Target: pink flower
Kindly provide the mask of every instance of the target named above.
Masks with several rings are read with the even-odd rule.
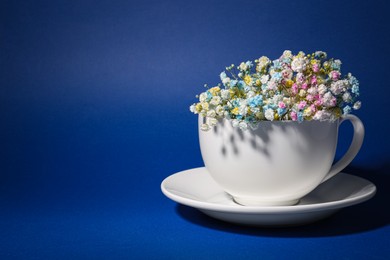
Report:
[[[296,77],[296,81],[300,83],[303,83],[305,79],[304,75],[302,74],[304,73],[297,73]]]
[[[313,103],[310,107],[310,108],[313,114],[316,110],[316,108],[314,104]]]
[[[298,109],[302,110],[306,105],[307,104],[306,101],[301,101],[298,105]]]
[[[301,87],[302,89],[306,90],[308,88],[308,84],[307,83],[303,83]]]
[[[283,108],[282,109],[286,108],[286,106],[284,102],[280,101],[278,104],[279,108]]]
[[[293,121],[297,121],[298,117],[297,119],[297,113],[293,111],[290,113],[291,118]]]
[[[311,102],[312,101],[314,100],[314,96],[310,94],[309,93],[306,97],[307,100]]]
[[[316,63],[312,65],[313,72],[318,72],[319,70],[319,65]]]
[[[292,70],[290,69],[285,69],[282,71],[282,75],[284,79],[291,79],[293,74]]]
[[[333,97],[330,102],[330,103],[332,107],[336,106],[337,102],[336,98],[334,97]]]
[[[316,76],[313,76],[311,79],[311,84],[313,85],[317,85],[317,80]]]
[[[295,82],[292,86],[292,92],[294,95],[298,94],[298,86]]]
[[[331,76],[332,80],[336,81],[337,80],[340,78],[341,74],[339,71],[331,71],[330,74],[330,78]]]
[[[314,104],[315,106],[320,107],[323,103],[321,99],[319,99],[315,101]]]

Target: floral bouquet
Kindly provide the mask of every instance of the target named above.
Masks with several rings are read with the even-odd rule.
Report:
[[[327,59],[327,53],[320,51],[306,55],[302,51],[295,55],[286,50],[280,58],[272,61],[267,57],[263,56],[253,62],[251,61],[243,62],[237,67],[233,64],[220,74],[221,82],[216,86],[208,89],[197,97],[200,101],[190,106],[190,111],[206,118],[205,123],[201,125],[201,129],[206,131],[217,124],[219,119],[225,118],[231,120],[233,126],[245,130],[249,127],[255,130],[260,121],[267,120],[271,121],[278,120],[301,122],[305,120],[335,121],[344,114],[350,113],[352,109],[358,110],[362,103],[356,99],[359,95],[359,81],[349,73],[343,77],[340,70],[341,61],[337,59]]]

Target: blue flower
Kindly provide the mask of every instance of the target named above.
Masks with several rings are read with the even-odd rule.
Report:
[[[352,86],[351,91],[353,94],[358,95],[359,95],[359,86],[360,85],[356,84]]]
[[[279,72],[275,72],[272,76],[272,78],[278,81],[280,81],[282,78],[282,74]]]
[[[247,61],[246,64],[250,69],[253,65],[252,61]]]
[[[212,99],[213,95],[208,91],[206,93],[207,95],[207,99],[205,100],[210,101]]]
[[[277,108],[277,106],[275,104],[271,103],[268,104],[264,106],[263,107],[264,112],[265,111],[269,109],[273,110]]]
[[[239,107],[240,105],[240,100],[239,99],[235,99],[231,102],[234,108],[235,107]]]
[[[232,88],[236,86],[237,84],[237,80],[231,80],[230,83],[230,87]]]
[[[286,113],[287,109],[286,111],[286,108],[280,108],[280,106],[277,110],[277,113],[281,116]]]
[[[240,89],[244,89],[246,85],[244,81],[240,80],[239,82],[238,80],[237,87]]]
[[[343,110],[344,114],[345,115],[350,113],[352,109],[351,108],[351,107],[347,105],[348,106],[345,106]]]
[[[299,112],[297,113],[298,121],[301,122],[304,120],[303,113],[304,112]]]
[[[250,107],[254,107],[261,106],[263,104],[263,100],[261,95],[257,95],[253,97],[248,99],[248,104]]]
[[[282,61],[283,63],[290,64],[292,60],[290,59],[292,58],[283,58]]]
[[[281,69],[282,67],[282,65],[278,59],[277,59],[273,61],[273,65],[274,69]]]
[[[340,68],[341,63],[333,62],[332,62],[331,66],[333,70],[338,70],[339,72]]]
[[[220,79],[222,80],[226,78],[227,76],[225,72],[222,72],[220,75]]]

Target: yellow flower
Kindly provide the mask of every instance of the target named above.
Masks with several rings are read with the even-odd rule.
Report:
[[[311,116],[312,112],[311,108],[309,107],[308,107],[304,110],[304,114],[303,112],[304,116],[308,117]]]
[[[244,78],[244,82],[248,85],[250,85],[252,81],[252,78],[248,75],[247,74]]]
[[[260,79],[258,79],[255,81],[255,85],[258,87],[260,87],[262,84]]]
[[[230,111],[232,112],[231,113],[235,115],[238,115],[239,113],[239,109],[240,108],[236,107]]]
[[[236,97],[236,91],[233,89],[229,89],[229,93],[231,98],[232,98]]]
[[[310,62],[312,65],[319,63],[317,62],[319,61],[315,59],[311,59]]]
[[[209,92],[214,96],[215,96],[220,92],[220,88],[218,87],[214,87],[210,89],[209,88]]]
[[[285,81],[286,88],[287,87],[291,87],[293,85],[294,81],[289,79]]]
[[[205,102],[202,102],[201,105],[204,110],[207,111],[209,110],[209,103]]]
[[[200,113],[202,109],[202,105],[203,104],[200,103],[196,104],[195,108],[198,113]]]
[[[274,113],[274,120],[279,120],[279,116],[278,113]]]

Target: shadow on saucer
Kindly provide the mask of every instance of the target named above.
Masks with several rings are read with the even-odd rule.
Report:
[[[343,171],[366,179],[374,183],[377,187],[377,194],[371,199],[361,204],[345,208],[330,217],[317,222],[302,226],[288,227],[266,227],[246,226],[225,222],[212,218],[193,208],[178,204],[176,208],[177,214],[188,222],[208,228],[221,231],[255,236],[290,237],[315,237],[338,236],[364,232],[377,229],[386,226],[390,223],[390,212],[386,209],[390,195],[390,190],[387,186],[390,181],[390,167],[385,166],[377,169],[366,169],[349,167]]]

